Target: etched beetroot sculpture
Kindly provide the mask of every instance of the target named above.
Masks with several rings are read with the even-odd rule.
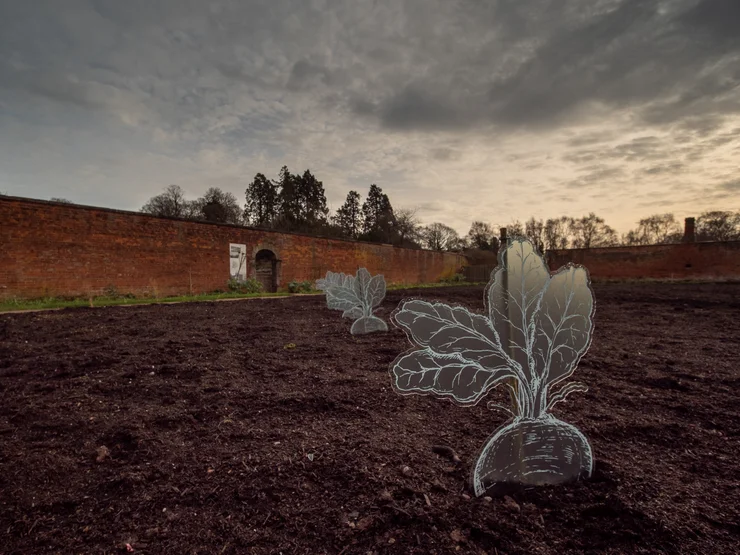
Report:
[[[499,252],[499,265],[493,273],[485,293],[486,315],[476,314],[465,308],[416,300],[403,301],[392,315],[393,323],[404,330],[416,348],[399,356],[390,366],[394,388],[401,394],[429,394],[450,399],[460,405],[475,406],[493,387],[503,383],[511,392],[513,418],[496,430],[483,447],[474,466],[472,481],[475,494],[480,496],[492,485],[506,482],[533,485],[556,484],[591,476],[593,462],[592,451],[587,439],[578,429],[551,414],[552,407],[574,391],[587,391],[585,385],[574,382],[563,384],[573,373],[579,360],[589,347],[593,325],[594,302],[588,273],[584,267],[568,264],[551,275],[544,260],[528,239],[514,238]]]
[[[325,292],[328,308],[343,311],[342,317],[354,320],[351,330],[352,335],[358,335],[380,331],[388,331],[387,324],[381,319],[374,315],[377,306],[379,306],[386,294],[386,284],[383,275],[371,276],[367,269],[361,267],[355,276],[328,271],[325,278],[317,280],[316,285],[317,289]]]

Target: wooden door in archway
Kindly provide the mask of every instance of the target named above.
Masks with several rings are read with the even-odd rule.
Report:
[[[267,249],[262,249],[256,253],[255,260],[255,268],[256,278],[262,285],[264,292],[277,292],[277,259],[275,253]]]

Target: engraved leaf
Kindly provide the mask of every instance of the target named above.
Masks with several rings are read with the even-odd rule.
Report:
[[[398,358],[392,365],[393,386],[401,393],[427,393],[450,398],[464,405],[475,405],[488,390],[502,380],[516,376],[508,366],[485,367],[476,362],[463,359],[457,356],[444,356],[436,354],[428,348],[410,352]]]
[[[325,290],[328,308],[343,311],[342,317],[354,319],[357,325],[353,325],[351,330],[353,334],[367,333],[375,331],[387,331],[387,325],[381,320],[372,316],[373,308],[382,302],[386,289],[384,277],[380,275],[372,277],[364,267],[357,271],[357,276],[346,275],[342,273],[327,272],[326,278],[317,281],[317,285]],[[366,317],[367,321],[357,322],[362,318]]]
[[[326,276],[316,281],[316,289],[318,290],[325,291],[329,286],[341,284],[344,274],[336,273],[328,271]]]
[[[362,306],[362,301],[356,296],[354,285],[356,279],[352,276],[347,276],[343,274],[333,274],[333,276],[330,271],[327,275],[326,300],[326,305],[333,310],[349,310],[357,306]]]
[[[572,374],[580,358],[589,346],[593,324],[593,297],[586,268],[569,265],[551,276],[544,259],[527,238],[514,238],[499,254],[499,265],[486,289],[487,318],[463,308],[416,300],[403,302],[392,316],[392,321],[406,332],[411,342],[421,348],[398,358],[391,367],[395,387],[406,393],[430,393],[449,397],[463,404],[476,402],[490,388],[506,377],[515,379],[519,384],[510,383],[514,410],[519,417],[538,418],[571,392],[584,390],[581,384],[563,387],[547,404],[548,387],[563,380]]]
[[[502,379],[514,377],[521,380],[521,369],[504,352],[486,316],[472,313],[462,307],[451,307],[445,304],[413,300],[403,303],[393,315],[393,321],[406,331],[411,341],[424,348],[399,357],[391,368],[395,386],[399,391],[407,393],[430,393],[451,398],[461,404],[475,404],[492,387]]]
[[[370,281],[371,277],[368,271],[364,268],[360,268],[357,272],[356,276],[354,280],[354,290],[357,297],[359,299],[365,300],[365,294]]]
[[[429,348],[431,352],[442,355],[458,355],[467,360],[476,361],[483,359],[494,366],[512,363],[511,359],[504,353],[493,329],[485,316],[471,313],[463,307],[451,307],[442,303],[432,303],[413,299],[404,303],[393,315],[393,320],[406,331],[412,342],[420,346]]]
[[[371,278],[367,286],[365,296],[366,302],[366,306],[371,309],[377,307],[382,301],[386,293],[386,284],[383,275],[376,275]]]
[[[343,318],[349,318],[355,320],[363,316],[363,312],[362,308],[358,306],[355,306],[351,308],[344,311],[342,315]]]
[[[530,370],[532,364],[530,358],[535,333],[533,317],[536,311],[541,294],[547,285],[551,274],[543,259],[528,240],[518,239],[512,241],[507,248],[501,250],[499,254],[499,265],[487,287],[486,294],[487,306],[491,324],[505,352],[518,363],[524,371],[528,384],[532,378]]]
[[[362,302],[355,293],[353,285],[354,279],[347,284],[350,286],[340,285],[332,285],[326,289],[327,306],[331,309],[344,310],[342,311],[348,310],[356,306],[361,306]],[[347,280],[343,280],[343,284],[347,282]]]
[[[535,370],[544,384],[553,385],[571,375],[581,357],[589,347],[593,322],[594,304],[587,271],[583,268],[570,265],[559,270],[550,280],[546,289],[543,293],[534,321],[536,329],[536,342],[534,346]]]

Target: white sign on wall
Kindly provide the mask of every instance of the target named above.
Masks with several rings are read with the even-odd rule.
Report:
[[[247,274],[247,262],[246,258],[247,254],[246,245],[242,244],[230,244],[230,278],[242,281],[246,280]]]

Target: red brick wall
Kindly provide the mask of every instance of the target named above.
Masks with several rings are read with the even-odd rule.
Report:
[[[677,279],[694,278],[740,278],[740,241],[701,242],[666,245],[560,250],[548,252],[548,262],[552,271],[567,263],[571,262],[584,265],[593,279],[624,279],[667,278]]]
[[[290,281],[316,280],[329,270],[351,274],[364,265],[372,274],[383,273],[388,283],[417,283],[437,281],[440,277],[454,273],[465,263],[464,257],[455,254],[397,248],[391,246],[263,231],[239,227],[153,217],[136,213],[0,196],[0,297],[74,296],[96,294],[111,286],[122,293],[163,295],[206,292],[225,288],[230,272],[229,243],[246,244],[251,257],[248,261],[248,275],[254,276],[254,257],[259,249],[273,250],[279,261],[278,288],[285,289]]]

